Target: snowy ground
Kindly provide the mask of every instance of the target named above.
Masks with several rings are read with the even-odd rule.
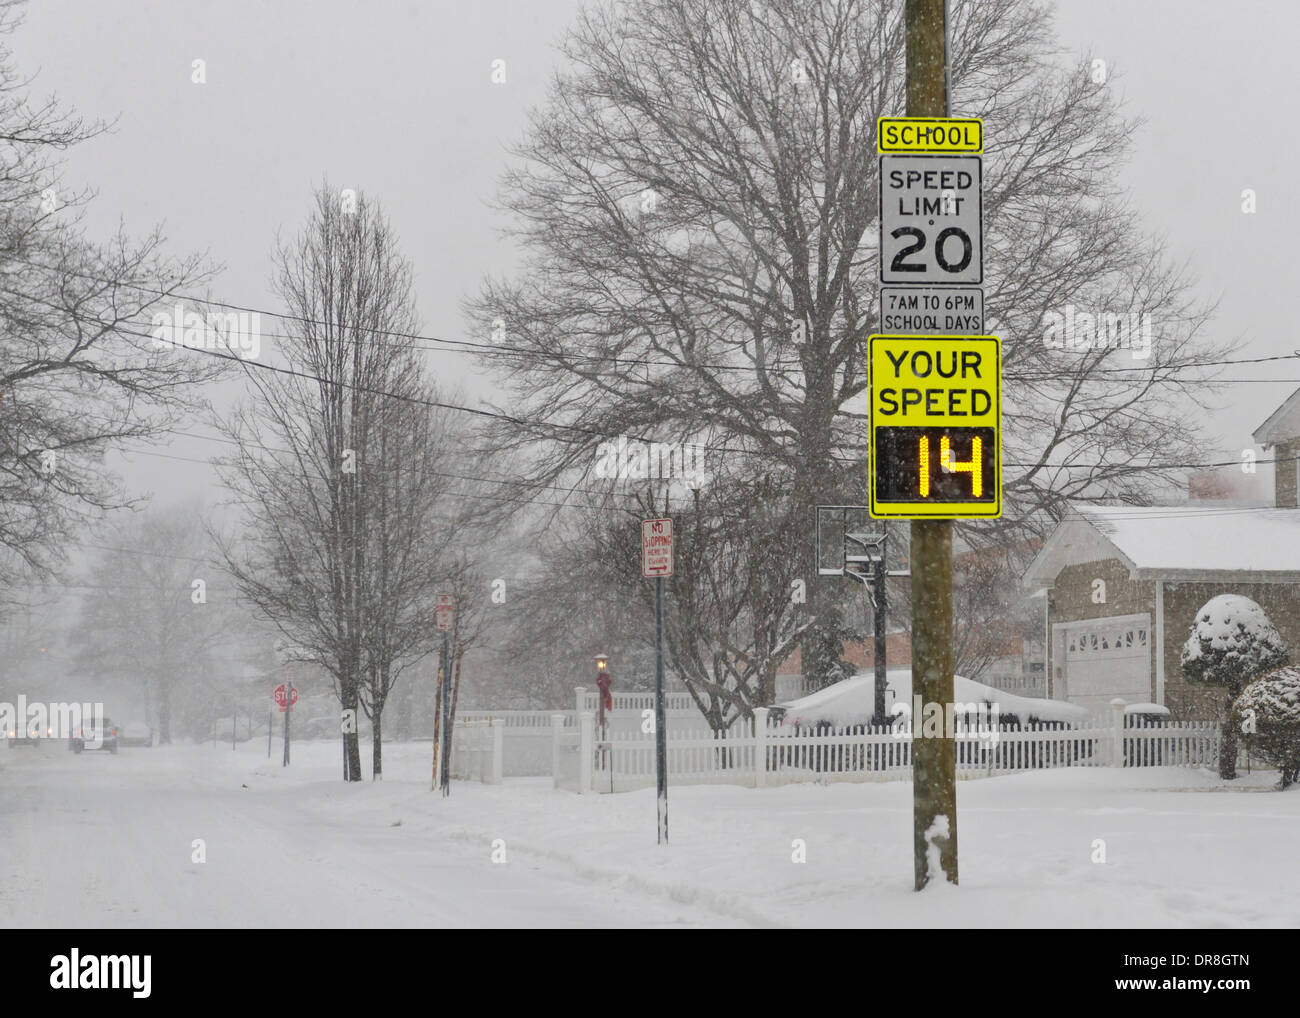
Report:
[[[1267,787],[1274,775],[1255,772],[1226,788],[1210,773],[1177,769],[1071,769],[962,782],[958,787],[961,888],[937,887],[918,896],[911,890],[910,783],[796,785],[760,790],[721,786],[670,788],[670,847],[655,846],[654,792],[582,797],[552,790],[548,779],[515,779],[497,787],[455,782],[449,800],[427,791],[430,748],[426,743],[386,749],[387,781],[343,785],[337,744],[303,744],[287,772],[259,746],[183,746],[73,755],[60,746],[0,752],[0,925],[16,927],[513,926],[1039,926],[1300,927],[1300,878],[1294,856],[1300,837],[1300,789],[1278,794]],[[791,862],[794,838],[806,843],[806,863]],[[1092,863],[1095,839],[1105,840],[1106,863]],[[205,841],[206,862],[192,862],[194,839]],[[505,863],[491,862],[496,839],[504,841]]]

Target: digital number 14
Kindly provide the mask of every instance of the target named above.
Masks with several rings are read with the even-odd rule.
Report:
[[[963,462],[953,459],[948,436],[941,436],[939,450],[940,466],[945,470],[951,472],[965,472],[971,474],[971,494],[974,499],[982,496],[982,440],[977,436],[972,437],[971,460]],[[922,499],[930,496],[930,445],[928,436],[923,436],[919,438],[918,458],[919,490]]]

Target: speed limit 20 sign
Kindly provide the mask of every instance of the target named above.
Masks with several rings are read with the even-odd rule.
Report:
[[[886,284],[981,284],[983,280],[982,201],[982,156],[970,154],[954,155],[885,154],[880,157],[880,281]]]

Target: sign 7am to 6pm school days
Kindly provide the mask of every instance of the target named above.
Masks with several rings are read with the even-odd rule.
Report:
[[[1000,340],[990,336],[873,335],[869,339],[869,509],[871,517],[922,519],[989,518],[1001,516],[1000,395]]]
[[[896,286],[880,288],[880,317],[882,333],[911,335],[967,335],[984,333],[983,293],[980,288],[967,286],[935,287],[909,287]]]

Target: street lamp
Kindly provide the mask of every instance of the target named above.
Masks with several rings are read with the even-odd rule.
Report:
[[[611,676],[609,672],[608,654],[597,654],[596,659],[599,721],[601,748],[600,758],[601,766],[609,766],[612,792],[612,755],[608,755],[608,738],[606,713],[607,707],[612,710]]]

